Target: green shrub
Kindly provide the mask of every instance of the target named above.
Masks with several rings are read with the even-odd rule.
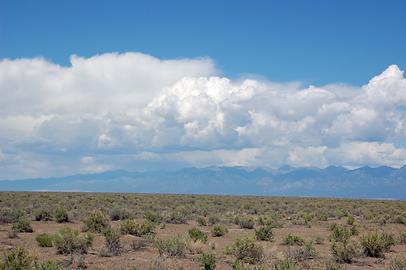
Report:
[[[219,217],[215,215],[212,215],[208,217],[208,223],[209,225],[213,225],[218,223],[220,222],[220,218]]]
[[[384,242],[384,252],[389,252],[391,247],[395,245],[395,236],[391,233],[383,233],[382,232],[381,237]]]
[[[243,229],[253,229],[255,224],[254,219],[250,217],[244,216],[245,217],[238,218],[238,225]]]
[[[207,222],[205,218],[203,217],[198,217],[197,220],[198,225],[201,226],[207,226]]]
[[[293,259],[295,261],[302,261],[310,259],[313,259],[317,254],[313,244],[314,243],[310,241],[305,243],[304,244],[304,245],[292,250],[290,250],[289,257]]]
[[[145,223],[138,223],[134,220],[124,220],[120,225],[120,230],[122,234],[128,234],[141,237],[151,235],[155,234],[154,233],[155,227],[153,223],[149,222]]]
[[[351,216],[348,216],[346,221],[347,225],[353,225],[355,221],[354,217],[350,215]]]
[[[260,216],[257,221],[258,225],[265,226],[269,226],[273,228],[279,228],[283,227],[283,224],[281,222],[279,217],[275,216]]]
[[[58,223],[65,223],[69,222],[69,217],[67,212],[65,208],[61,207],[58,207],[55,211],[55,221]]]
[[[349,242],[341,243],[343,242],[333,242],[332,246],[331,247],[332,254],[336,262],[341,263],[351,263],[353,259],[357,254],[357,250],[354,244]]]
[[[53,245],[53,237],[48,234],[44,233],[36,236],[36,240],[37,242],[40,247],[52,247]]]
[[[244,263],[254,264],[259,262],[262,260],[263,256],[264,255],[262,246],[258,245],[253,238],[244,238],[242,239],[236,239],[232,245],[228,247],[226,251],[227,253],[235,256],[237,260],[238,260]]]
[[[23,232],[32,233],[33,231],[29,220],[24,218],[19,218],[17,221],[12,224],[12,230],[15,232]]]
[[[63,270],[62,266],[61,266],[57,263],[53,261],[46,261],[44,262],[35,262],[34,266],[34,270]]]
[[[173,211],[175,212],[171,212],[171,214],[165,219],[166,223],[173,224],[186,224],[187,222],[187,220],[184,214],[178,211]]]
[[[120,241],[120,234],[118,231],[111,228],[109,228],[104,232],[105,240],[105,247],[107,251],[110,256],[116,256],[120,254],[121,254],[122,248]]]
[[[341,225],[333,224],[330,229],[331,229],[330,240],[333,242],[339,242],[344,243],[348,241],[352,235],[352,232],[348,229],[345,227]]]
[[[224,226],[220,225],[214,225],[211,231],[212,236],[215,237],[219,237],[223,236],[228,233],[228,229]]]
[[[162,222],[163,218],[162,217],[159,213],[152,211],[146,211],[144,215],[145,219],[152,223],[158,224]]]
[[[395,223],[406,225],[406,215],[400,215],[395,218]]]
[[[363,251],[366,256],[373,257],[384,257],[384,252],[388,252],[390,249],[393,244],[394,246],[394,239],[392,235],[383,233],[384,234],[372,233],[371,234],[365,235],[361,237],[361,245],[363,249]]]
[[[357,235],[358,235],[358,230],[356,225],[354,223],[350,228],[350,232],[352,236]]]
[[[83,231],[87,231],[95,233],[104,233],[104,231],[110,227],[110,223],[109,218],[101,211],[97,210],[92,212],[84,222],[84,224]]]
[[[50,212],[50,211],[43,209],[35,213],[35,220],[38,221],[48,221],[52,220],[52,216]]]
[[[54,236],[54,245],[58,253],[66,255],[69,254],[83,254],[87,253],[88,248],[90,247],[93,241],[93,236],[88,233],[81,233],[77,230],[72,229],[68,227],[66,227],[59,230]]]
[[[287,259],[280,260],[275,263],[272,267],[272,270],[296,270],[297,264],[295,261],[289,258],[285,258]]]
[[[304,244],[304,239],[299,236],[289,234],[285,236],[283,240],[283,244],[291,246],[295,245],[299,245],[300,246]]]
[[[110,219],[113,221],[123,220],[128,219],[131,217],[131,213],[127,210],[125,209],[115,208],[111,210],[109,214],[110,215]]]
[[[180,257],[184,256],[186,250],[187,244],[184,238],[180,236],[176,236],[166,239],[159,239],[155,240],[154,244],[157,249],[160,256],[165,255],[163,256],[176,257]]]
[[[155,232],[155,227],[153,223],[149,222],[145,223],[143,223],[139,224],[138,229],[137,237],[138,236],[140,236],[141,237],[153,235]]]
[[[273,240],[273,236],[272,227],[268,225],[266,226],[261,227],[257,230],[255,230],[256,239],[262,241],[271,241]]]
[[[391,261],[389,266],[388,269],[389,270],[406,270],[406,258],[401,258],[403,259],[397,258]]]
[[[193,228],[188,231],[188,233],[189,237],[195,242],[199,240],[200,241],[204,243],[208,242],[207,241],[207,234],[197,228]]]
[[[120,230],[122,234],[138,235],[138,223],[131,219],[127,219],[127,220],[122,221],[120,225]]]
[[[27,250],[21,247],[16,247],[16,248],[5,254],[0,269],[9,270],[31,270],[32,268],[33,258],[32,258]]]
[[[2,208],[0,208],[0,224],[3,223],[11,223],[16,222],[19,218],[23,217],[24,213],[19,209],[18,210],[4,207]]]
[[[216,267],[216,259],[215,255],[208,253],[203,253],[198,257],[199,265],[200,266],[202,270],[214,270]]]

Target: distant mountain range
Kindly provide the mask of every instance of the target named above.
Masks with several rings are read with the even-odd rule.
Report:
[[[278,169],[249,168],[245,167],[223,167],[187,168],[170,172],[166,171],[132,172],[120,170],[91,174],[83,174],[61,177],[15,180],[6,180],[0,181],[0,190],[5,191],[77,191],[100,192],[126,192],[149,193],[214,194],[241,195],[309,196],[320,197],[362,198],[379,199],[406,199],[406,165],[398,169],[384,166],[375,168],[363,167],[352,170],[341,167],[331,166],[324,169],[314,168],[296,168],[285,166]]]

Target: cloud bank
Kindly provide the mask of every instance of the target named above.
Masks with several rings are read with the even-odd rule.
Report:
[[[362,87],[339,84],[320,86],[304,86],[299,83],[276,83],[264,80],[241,78],[233,80],[220,75],[213,61],[207,58],[162,60],[140,53],[108,53],[87,58],[72,56],[70,66],[64,67],[40,58],[8,60],[0,60],[0,179],[70,174],[77,172],[90,172],[121,168],[130,169],[147,169],[154,166],[163,168],[218,165],[233,166],[257,166],[276,167],[282,165],[326,167],[331,164],[356,167],[366,165],[387,165],[397,167],[406,164],[406,81],[400,68],[393,64]]]

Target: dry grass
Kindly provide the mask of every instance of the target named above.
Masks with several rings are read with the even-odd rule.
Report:
[[[275,265],[291,264],[298,269],[393,269],[394,262],[406,257],[406,247],[405,243],[406,227],[402,221],[406,215],[406,202],[396,201],[341,200],[333,199],[257,197],[131,194],[81,193],[22,193],[2,192],[0,198],[0,254],[7,253],[15,247],[24,246],[37,262],[53,261],[68,269],[74,269],[83,264],[89,269],[201,269],[201,254],[212,254],[216,261],[216,269],[232,269],[232,265],[243,265],[247,269],[271,269]],[[39,246],[36,239],[39,235],[47,234],[54,235],[66,226],[78,232],[91,226],[94,239],[92,245],[87,249],[87,253],[67,255],[58,253],[56,248],[49,245]],[[394,235],[394,243],[382,249],[383,255],[379,258],[369,257],[355,250],[350,264],[336,264],[331,247],[356,243],[362,249],[362,243],[375,243],[373,239],[367,242],[365,236],[375,232],[383,236]],[[114,244],[119,243],[119,252],[115,252],[113,256],[100,256],[100,250],[106,246],[106,238],[102,228],[111,228],[117,231],[127,222],[126,218],[133,218],[137,233],[121,235],[119,240],[114,238]],[[9,237],[12,224],[20,220],[29,221],[34,233],[18,232],[16,237]],[[225,252],[236,240],[248,238],[255,242],[241,244],[241,250],[237,252]],[[58,223],[57,211],[63,205],[69,219],[69,223]],[[300,237],[302,245],[289,246],[284,244],[288,235]],[[266,241],[254,240],[264,226],[268,228],[266,236],[273,236]],[[263,250],[260,264],[256,260],[244,259],[245,254],[257,255],[259,249]],[[214,227],[220,227],[229,231],[220,237],[212,233]],[[92,213],[105,213],[97,218],[90,219]],[[237,258],[244,261],[240,263],[236,262]],[[245,263],[257,263],[252,265],[244,265]],[[111,220],[104,220],[107,215]],[[153,233],[142,233],[147,230]],[[189,231],[193,232],[191,237]]]

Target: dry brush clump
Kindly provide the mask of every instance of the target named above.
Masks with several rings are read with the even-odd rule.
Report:
[[[187,247],[187,243],[186,239],[182,236],[181,237],[180,235],[165,239],[156,239],[154,243],[154,245],[158,251],[158,252],[160,256],[175,257],[181,257],[185,255]]]
[[[93,240],[93,236],[88,233],[81,233],[77,230],[75,230],[69,227],[66,227],[59,230],[53,237],[53,243],[56,249],[59,254],[67,255],[78,254],[83,254],[87,253],[88,248],[92,245]]]
[[[217,260],[215,255],[211,253],[203,253],[198,257],[199,265],[200,266],[202,270],[214,270],[216,267],[216,262]]]
[[[98,233],[102,233],[110,227],[110,220],[105,213],[99,210],[94,210],[96,211],[91,212],[87,218],[83,221],[84,225],[83,227],[83,231],[88,232]]]
[[[55,221],[59,223],[66,223],[70,221],[68,213],[66,209],[62,207],[57,207],[59,208],[56,208],[54,216],[55,217]]]
[[[24,233],[32,233],[33,231],[33,227],[32,229],[31,223],[27,218],[21,217],[12,224],[12,231],[19,233],[21,232]]]
[[[113,208],[109,213],[110,219],[113,221],[123,220],[128,219],[132,217],[132,215],[130,211],[126,209],[117,208]]]
[[[53,247],[53,236],[50,235],[46,233],[43,233],[36,236],[36,240],[38,244],[39,247]]]
[[[188,231],[188,234],[191,240],[195,242],[198,241],[203,242],[201,243],[206,243],[208,238],[208,237],[207,233],[204,232],[197,228],[193,228]]]
[[[256,230],[255,231],[255,235],[257,240],[264,241],[271,241],[273,240],[273,236],[272,227],[268,225],[264,226],[263,226]]]
[[[360,240],[363,251],[366,256],[373,257],[384,257],[384,253],[390,251],[390,248],[395,244],[395,240],[393,235],[392,234],[382,233],[378,233],[374,232],[376,233],[372,233],[362,236]]]
[[[122,234],[128,234],[141,237],[151,236],[155,234],[155,224],[151,223],[152,222],[140,223],[132,219],[129,219],[122,221],[120,225],[120,230]]]
[[[24,215],[23,211],[19,209],[7,207],[1,207],[0,210],[0,224],[8,223],[12,223],[17,221],[18,219],[23,217]]]
[[[0,264],[0,269],[3,270],[61,270],[64,268],[57,263],[53,261],[39,261],[26,249],[19,246],[5,253],[3,258]]]
[[[52,220],[52,215],[50,211],[45,209],[40,209],[42,210],[38,210],[35,214],[35,220],[38,221],[48,221]]]
[[[221,237],[227,234],[228,232],[228,228],[223,225],[216,224],[218,225],[214,225],[211,231],[211,235],[214,237]]]
[[[292,246],[297,245],[295,246],[300,246],[304,244],[305,242],[303,238],[299,236],[290,234],[288,234],[284,236],[283,240],[283,244],[285,245]]]
[[[317,253],[312,241],[308,241],[310,242],[305,242],[302,246],[292,247],[289,248],[287,252],[286,257],[296,262],[299,262],[315,258],[317,255]]]
[[[122,247],[120,239],[121,234],[118,230],[110,228],[109,228],[105,230],[104,235],[105,239],[105,243],[101,250],[100,251],[99,255],[103,257],[116,256],[120,255],[122,251]]]
[[[264,254],[263,247],[257,243],[256,243],[254,239],[247,237],[245,238],[240,238],[235,240],[231,245],[227,247],[226,252],[228,254],[235,256],[236,260],[245,263],[251,264],[255,264],[261,262],[264,256]]]
[[[255,222],[253,218],[248,216],[239,216],[235,217],[235,224],[239,225],[241,229],[253,229],[255,225]]]

